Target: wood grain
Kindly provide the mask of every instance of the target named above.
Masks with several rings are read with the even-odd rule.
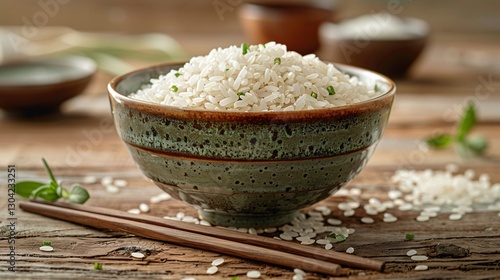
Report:
[[[355,248],[355,255],[387,262],[386,273],[343,267],[339,277],[309,273],[306,279],[500,279],[500,219],[498,212],[482,210],[465,215],[461,221],[450,221],[446,212],[427,222],[415,222],[416,212],[387,211],[399,217],[396,223],[383,223],[381,214],[374,216],[375,224],[364,224],[359,221],[366,214],[359,208],[353,217],[344,217],[337,207],[340,202],[353,199],[365,204],[371,196],[386,200],[391,184],[388,179],[395,170],[402,168],[425,169],[442,169],[448,162],[458,163],[462,171],[468,168],[491,175],[491,182],[500,183],[500,80],[498,43],[500,39],[497,32],[480,31],[480,26],[495,22],[479,9],[494,12],[496,1],[487,4],[468,1],[438,3],[431,11],[425,2],[411,1],[403,14],[425,17],[432,22],[434,33],[427,49],[408,77],[396,81],[398,88],[396,99],[386,131],[368,166],[345,189],[360,188],[363,195],[356,197],[335,195],[314,206],[328,206],[334,210],[327,218],[340,218],[343,225],[357,230],[344,242],[335,244],[332,250],[343,252],[349,247]],[[16,239],[17,266],[15,275],[8,271],[7,224],[5,170],[0,175],[0,279],[167,279],[178,280],[187,277],[212,280],[229,279],[234,276],[245,279],[247,270],[260,270],[263,279],[292,279],[293,270],[212,252],[134,236],[114,231],[103,231],[20,211],[16,212],[18,220]],[[124,211],[149,202],[149,198],[160,193],[160,189],[145,179],[131,159],[113,127],[105,87],[111,76],[100,72],[85,94],[65,104],[62,113],[35,119],[17,119],[0,114],[0,167],[16,164],[18,180],[46,178],[39,158],[45,157],[66,186],[83,180],[86,175],[95,175],[99,179],[108,176],[127,180],[130,184],[115,194],[107,193],[100,183],[85,185],[92,197],[86,204]],[[109,30],[124,30],[132,26],[136,32],[150,31],[153,24],[157,31],[167,31],[182,43],[191,54],[203,54],[213,47],[241,43],[245,38],[228,12],[227,21],[219,22],[207,1],[205,13],[200,12],[199,20],[181,18],[175,26],[146,13],[138,13],[124,26],[113,23]],[[422,150],[418,141],[436,132],[453,132],[461,108],[470,100],[477,101],[479,121],[473,132],[487,136],[490,146],[485,158],[461,160],[452,149],[442,151]],[[179,212],[196,217],[196,210],[174,199],[150,205],[150,216],[174,216]],[[343,16],[351,16],[382,8],[387,3],[368,3],[364,1],[343,1]],[[14,10],[1,18],[5,23],[16,24],[25,15],[29,16],[36,12],[37,6],[22,0],[25,13]],[[111,11],[110,4],[103,4],[101,21],[88,25],[88,18],[81,19],[73,27],[96,30],[107,24],[106,11]],[[439,244],[452,248],[459,247],[468,251],[465,257],[432,255]],[[216,275],[207,275],[206,271],[213,260],[220,257],[226,259]],[[428,261],[414,262],[405,254],[409,249],[431,256]],[[60,24],[83,11],[91,11],[88,7],[73,14],[67,12],[51,19],[51,24]],[[43,240],[51,240],[55,252],[46,253],[38,250]],[[147,254],[144,260],[136,260],[129,256],[135,250]],[[428,264],[429,271],[413,271],[416,264]],[[103,262],[104,268],[101,272],[93,269],[93,262]],[[449,20],[457,16],[461,18],[459,28],[450,30],[456,25]],[[448,5],[462,9],[462,13],[449,13]],[[415,241],[405,241],[405,233],[414,233]],[[197,26],[207,18],[213,25],[207,24],[199,31]],[[67,7],[69,11],[87,1]],[[475,16],[474,20],[468,16],[472,11]],[[88,6],[99,5],[95,0]],[[156,13],[164,15],[160,8]],[[476,59],[479,55],[488,59]],[[310,245],[320,249],[321,245]],[[151,16],[151,21],[143,19]]]
[[[46,216],[96,228],[112,230],[129,233],[138,236],[150,239],[168,242],[193,248],[211,251],[262,262],[292,268],[297,268],[312,272],[322,273],[329,275],[338,276],[341,271],[341,267],[337,264],[295,254],[288,253],[286,249],[278,250],[260,246],[256,246],[221,238],[197,233],[181,229],[142,222],[136,220],[115,217],[119,215],[106,215],[103,211],[93,211],[93,212],[77,210],[71,208],[57,207],[53,205],[30,202],[20,202],[19,207],[26,211]],[[378,268],[381,269],[383,263],[381,263]],[[368,260],[367,263],[376,263]],[[160,223],[164,225],[169,223]],[[359,259],[356,264],[360,263]],[[120,215],[123,217],[127,215]]]

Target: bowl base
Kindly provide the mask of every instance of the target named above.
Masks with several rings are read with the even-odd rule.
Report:
[[[236,214],[216,212],[211,212],[200,210],[200,215],[207,221],[213,225],[222,226],[257,228],[271,227],[280,226],[286,224],[292,220],[296,217],[299,211],[295,211],[280,213],[272,213],[268,215],[250,214]]]

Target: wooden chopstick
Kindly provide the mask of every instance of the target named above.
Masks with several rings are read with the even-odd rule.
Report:
[[[299,268],[307,271],[321,273],[336,276],[340,275],[341,271],[341,267],[337,264],[331,263],[276,250],[232,241],[182,230],[150,224],[122,218],[76,210],[74,209],[60,207],[56,205],[43,204],[35,202],[22,202],[18,205],[23,210],[51,217],[97,228],[106,229],[130,233],[139,236],[156,240],[169,242],[198,249],[202,249],[267,263],[277,265],[293,268]]]
[[[138,215],[116,210],[98,207],[86,206],[61,202],[51,203],[35,200],[34,203],[40,203],[97,214],[104,214],[108,216],[141,222],[164,227],[168,227],[185,231],[231,240],[236,242],[259,246],[303,256],[318,260],[346,265],[354,267],[379,271],[383,271],[385,266],[385,262],[378,260],[370,259],[357,256],[314,247],[300,245],[298,244],[261,236],[251,235],[215,227],[209,227],[192,224],[145,215]]]

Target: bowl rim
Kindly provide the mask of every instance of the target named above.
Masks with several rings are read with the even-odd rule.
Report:
[[[345,71],[349,74],[360,73],[370,76],[375,80],[380,80],[388,84],[389,87],[387,91],[373,98],[363,101],[347,105],[316,109],[307,109],[284,111],[228,111],[201,109],[196,109],[187,107],[183,108],[167,105],[158,104],[131,98],[119,92],[117,88],[120,83],[129,77],[144,72],[152,72],[156,69],[171,67],[182,67],[187,62],[169,62],[140,68],[124,74],[114,77],[108,84],[108,94],[111,99],[123,106],[136,108],[140,111],[147,111],[163,115],[175,115],[179,117],[189,118],[193,117],[198,118],[210,118],[214,120],[221,118],[237,120],[244,120],[265,118],[289,120],[294,119],[312,119],[316,118],[340,116],[362,111],[374,111],[379,109],[392,102],[396,91],[396,83],[386,76],[377,72],[358,67],[337,63],[332,63],[336,68],[343,72]]]
[[[0,91],[4,91],[23,88],[38,88],[55,86],[87,79],[95,74],[97,70],[97,64],[93,59],[79,55],[65,55],[39,59],[31,61],[22,61],[14,62],[3,65],[3,67],[28,66],[39,65],[54,65],[72,67],[70,68],[78,69],[79,73],[76,77],[64,77],[59,80],[53,80],[25,84],[23,83],[0,83]]]
[[[306,1],[308,2],[300,1],[292,1],[282,2],[278,1],[273,2],[261,1],[249,0],[242,3],[240,11],[246,9],[247,11],[251,10],[253,17],[258,15],[263,16],[271,14],[275,15],[277,13],[282,14],[291,11],[282,11],[282,7],[299,8],[313,10],[321,10],[328,13],[331,13],[335,11],[337,7],[337,1],[311,0]],[[296,10],[295,13],[299,12],[303,13],[304,11]]]
[[[369,38],[365,41],[376,43],[386,43],[405,42],[409,42],[426,40],[430,35],[430,27],[428,23],[420,18],[406,16],[399,18],[404,21],[410,26],[409,31],[412,31],[411,36],[399,38]],[[358,36],[346,36],[341,29],[341,23],[325,22],[320,26],[318,31],[320,36],[328,40],[336,41],[340,41],[353,42],[359,40]]]

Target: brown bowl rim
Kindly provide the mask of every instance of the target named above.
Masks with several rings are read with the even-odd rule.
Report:
[[[130,76],[143,72],[152,71],[155,69],[175,66],[182,67],[183,64],[178,62],[171,62],[144,67],[118,76],[112,79],[108,84],[108,97],[123,106],[150,113],[187,119],[192,118],[213,120],[222,119],[238,121],[251,122],[252,119],[257,120],[267,119],[268,120],[287,120],[322,119],[355,114],[357,112],[376,111],[385,106],[391,104],[396,91],[396,84],[391,79],[384,75],[373,71],[358,67],[336,63],[332,63],[336,68],[342,71],[346,71],[350,74],[362,73],[376,77],[389,85],[388,90],[380,95],[370,99],[348,105],[337,106],[329,108],[297,110],[287,111],[261,111],[257,112],[239,111],[223,111],[199,109],[177,107],[166,105],[152,103],[131,98],[118,92],[117,88],[118,84]]]

